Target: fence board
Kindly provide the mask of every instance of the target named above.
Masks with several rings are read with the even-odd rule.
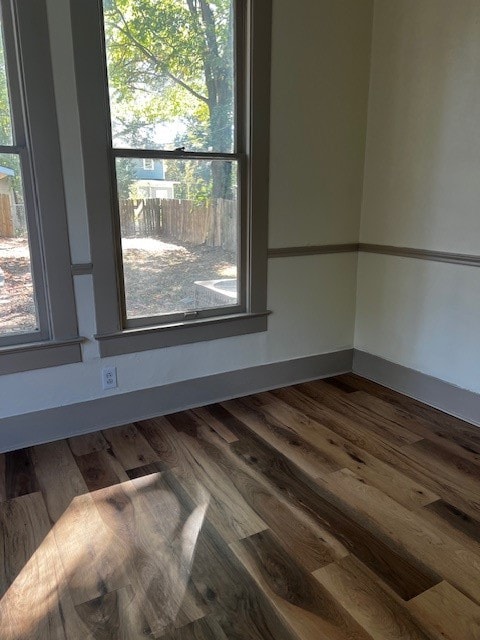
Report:
[[[13,238],[15,235],[12,212],[12,209],[9,196],[5,194],[0,194],[0,237],[9,238]]]
[[[173,239],[174,241],[213,247],[219,247],[232,252],[237,250],[237,206],[236,202],[221,199],[210,201],[200,205],[192,201],[187,200],[159,199],[129,199],[120,201],[120,219],[123,236],[162,237]]]

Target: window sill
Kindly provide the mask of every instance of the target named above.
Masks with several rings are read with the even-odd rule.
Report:
[[[49,341],[10,346],[0,348],[0,375],[4,375],[28,371],[37,369],[53,367],[82,361],[82,357],[80,345],[83,341],[82,337],[67,340]]]
[[[261,313],[240,314],[180,322],[169,324],[130,329],[110,334],[105,334],[94,336],[99,342],[101,356],[105,357],[175,346],[261,332],[267,331],[267,319],[270,312],[266,311]]]

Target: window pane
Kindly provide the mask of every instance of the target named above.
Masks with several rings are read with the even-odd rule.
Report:
[[[9,93],[7,79],[5,57],[3,31],[3,21],[0,13],[0,144],[5,146],[13,144],[11,117]]]
[[[235,161],[181,160],[154,160],[154,171],[145,171],[142,159],[117,158],[117,170],[127,317],[146,317],[169,313],[230,306],[238,303],[237,266],[238,209],[237,196],[238,168]]]
[[[5,335],[19,333],[28,333],[38,330],[38,324],[32,276],[32,271],[24,202],[22,181],[19,158],[12,154],[0,154],[0,335]]]
[[[181,147],[194,151],[232,152],[234,135],[234,0],[104,0],[105,27],[113,139],[113,146],[152,149],[173,149]]]

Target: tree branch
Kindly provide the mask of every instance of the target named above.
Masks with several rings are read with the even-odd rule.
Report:
[[[209,99],[198,92],[180,78],[176,76],[167,69],[163,68],[159,59],[136,38],[132,33],[125,18],[116,5],[115,10],[119,16],[123,23],[123,27],[114,23],[110,23],[111,26],[119,31],[128,38],[135,47],[149,60],[153,63],[158,70],[199,100],[209,105]]]

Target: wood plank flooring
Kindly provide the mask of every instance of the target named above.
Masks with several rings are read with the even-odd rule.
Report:
[[[0,640],[135,640],[151,638],[181,640],[480,640],[480,429],[354,375],[350,374],[295,386],[0,455]]]

